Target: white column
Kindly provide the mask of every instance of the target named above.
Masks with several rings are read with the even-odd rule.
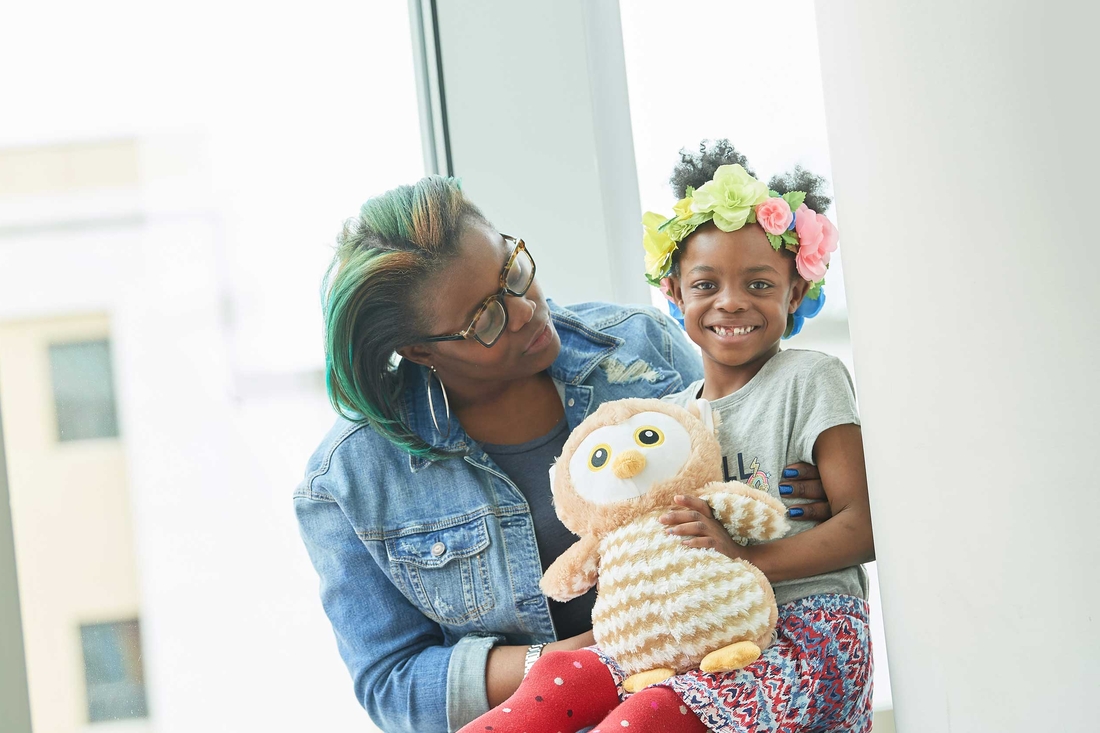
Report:
[[[835,190],[843,220],[842,241],[856,374],[862,410],[897,729],[906,733],[989,731],[1096,731],[1095,699],[1100,688],[1100,618],[1097,451],[1100,427],[1097,236],[1095,230],[1098,161],[1097,4],[1056,0],[1040,3],[940,0],[912,3],[871,0],[832,0],[816,3]]]
[[[436,0],[436,10],[446,131],[453,173],[463,180],[464,188],[501,231],[525,238],[531,247],[545,291],[561,303],[598,299],[649,304],[641,243],[640,210],[618,4],[615,0],[561,0],[533,3],[510,0]],[[446,156],[437,150],[441,168]]]

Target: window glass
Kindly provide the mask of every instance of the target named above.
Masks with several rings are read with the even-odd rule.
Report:
[[[106,340],[56,344],[49,346],[49,358],[59,440],[66,441],[118,437],[118,425],[115,404],[109,344]]]
[[[89,722],[93,722],[146,717],[146,700],[139,627],[137,619],[117,622],[82,625],[80,630],[87,692]]]
[[[205,0],[174,7],[122,0],[23,3],[0,26],[0,68],[22,70],[0,76],[0,402],[31,716],[34,731],[84,733],[92,729],[165,733],[216,729],[230,731],[374,730],[353,694],[317,592],[317,578],[295,527],[291,498],[308,458],[336,419],[325,393],[320,284],[342,224],[370,196],[424,175],[408,4],[336,0],[296,8]]]

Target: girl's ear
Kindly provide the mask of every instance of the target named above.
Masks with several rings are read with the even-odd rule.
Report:
[[[684,304],[681,288],[681,282],[679,277],[673,276],[669,276],[666,280],[668,284],[668,291],[665,297],[671,300],[682,312]]]
[[[812,284],[798,276],[791,288],[790,295],[788,314],[794,314],[801,304],[811,285]]]

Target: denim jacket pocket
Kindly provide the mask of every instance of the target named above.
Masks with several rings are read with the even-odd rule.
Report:
[[[393,573],[415,598],[415,602],[428,617],[440,624],[454,626],[469,623],[493,608],[494,600],[489,578],[487,552],[490,542],[486,516],[471,520],[457,521],[449,526],[442,526],[447,520],[432,523],[428,529],[419,532],[417,527],[401,530],[384,541]]]

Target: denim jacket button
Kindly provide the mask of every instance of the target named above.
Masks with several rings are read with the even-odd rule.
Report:
[[[446,545],[442,542],[436,542],[431,548],[431,554],[436,557],[441,556],[446,550]]]
[[[575,404],[575,399],[573,398],[569,398],[567,405],[569,407],[573,407]]]

